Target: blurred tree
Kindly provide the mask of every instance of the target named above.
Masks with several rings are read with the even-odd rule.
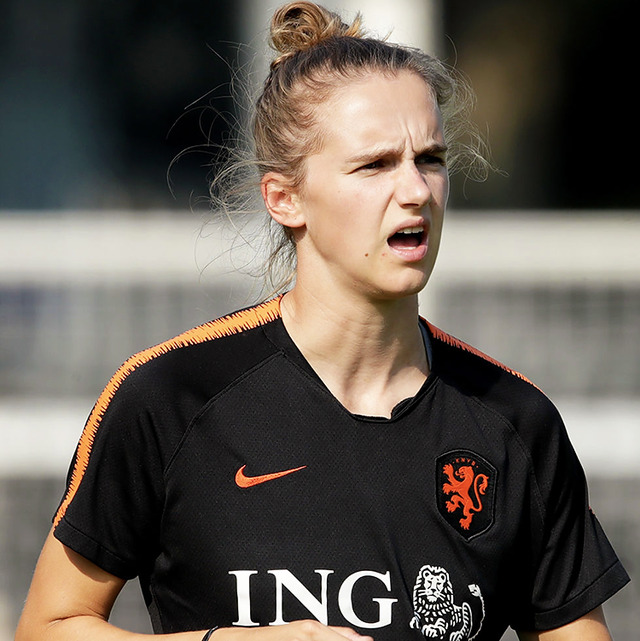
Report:
[[[98,0],[90,1],[7,0],[0,33],[0,209],[95,208],[118,207],[127,209],[186,208],[206,197],[211,147],[232,135],[222,115],[234,112],[229,96],[230,63],[236,65],[241,30],[242,4],[211,0]],[[491,0],[473,3],[462,0],[442,2],[448,46],[444,55],[469,77],[479,97],[475,120],[488,134],[496,166],[508,175],[494,174],[483,185],[457,178],[453,184],[452,205],[457,208],[525,209],[640,208],[640,187],[632,158],[638,138],[632,119],[635,52],[631,0]],[[167,183],[167,171],[173,159],[185,149],[193,149],[171,167],[172,192]]]
[[[446,30],[451,42],[449,60],[470,78],[479,99],[475,118],[481,129],[487,130],[495,163],[507,176],[494,175],[483,185],[460,181],[454,185],[452,200],[457,208],[566,208],[638,208],[640,204],[640,184],[630,176],[635,164],[631,157],[638,136],[630,120],[631,68],[636,57],[634,41],[631,36],[630,0],[571,0],[561,3],[549,0],[486,0],[481,3],[448,0],[445,4]]]
[[[157,3],[144,0],[69,0],[53,4],[46,0],[9,0],[2,24],[4,33],[0,64],[0,209],[95,208],[109,207],[138,208],[187,208],[194,189],[194,198],[207,194],[207,154],[189,154],[176,164],[172,173],[175,199],[167,186],[166,173],[172,159],[186,148],[221,140],[227,129],[222,119],[215,117],[214,108],[224,112],[231,109],[228,93],[229,70],[225,58],[233,59],[237,17],[230,4],[219,0],[166,0]],[[184,109],[204,95],[191,109]]]
[[[213,0],[166,0],[160,3],[143,0],[102,0],[91,4],[85,45],[90,74],[100,79],[102,99],[118,141],[118,150],[114,170],[119,182],[126,185],[130,206],[141,208],[172,206],[183,208],[189,206],[189,201],[207,196],[207,164],[212,156],[203,147],[221,143],[228,131],[224,116],[232,111],[229,90],[230,71],[228,65],[236,55],[233,43],[237,41],[236,16],[229,3]],[[165,178],[172,160],[185,149],[198,147],[173,165],[169,176],[175,198],[171,197]]]

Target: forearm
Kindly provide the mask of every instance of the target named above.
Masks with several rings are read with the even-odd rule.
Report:
[[[179,641],[201,641],[206,631],[195,631],[161,635],[141,634],[128,631],[113,625],[101,617],[90,615],[78,615],[55,620],[50,622],[39,620],[29,616],[29,612],[25,611],[18,626],[15,637],[15,641],[88,641],[134,641]]]
[[[117,627],[108,622],[112,607],[126,581],[106,572],[64,546],[50,532],[39,559],[29,592],[16,632],[15,641],[146,641],[158,641],[182,641],[201,641],[206,631],[197,631],[168,635],[148,635],[130,632]]]
[[[48,626],[32,625],[23,619],[16,635],[15,641],[86,641],[90,639],[94,641],[202,641],[207,632],[206,630],[159,635],[149,635],[130,632],[119,628],[98,617],[87,615],[70,617],[66,619],[52,622]],[[313,620],[304,620],[281,626],[271,626],[254,628],[229,627],[216,629],[214,634],[210,637],[210,641],[374,641],[371,637],[363,636],[348,628],[327,626]]]

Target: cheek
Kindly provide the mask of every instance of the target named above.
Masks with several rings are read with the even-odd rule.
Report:
[[[346,186],[332,176],[325,176],[326,180],[320,180],[319,174],[314,174],[314,183],[308,187],[303,199],[305,210],[305,221],[308,234],[330,252],[344,252],[346,247],[355,249],[359,246],[364,247],[361,256],[368,258],[369,254],[365,254],[373,236],[377,236],[377,229],[376,212],[385,210],[380,203],[380,190],[369,186],[357,187],[350,183]]]
[[[369,209],[360,199],[343,191],[335,190],[326,194],[324,198],[316,203],[313,214],[315,229],[325,236],[333,237],[339,240],[354,240],[354,236],[364,235],[367,229],[366,225],[367,219],[365,213]]]
[[[334,198],[325,198],[315,202],[313,206],[308,209],[306,217],[306,229],[310,238],[323,252],[344,254],[345,246],[353,245],[354,241],[355,227],[352,214],[346,204]]]
[[[445,211],[449,195],[449,183],[448,176],[442,178],[442,180],[437,187],[437,194],[434,190],[434,202],[437,206],[432,211],[432,235],[438,239],[440,238],[442,231]]]
[[[434,183],[432,189],[437,202],[443,209],[446,205],[448,200],[450,189],[450,182],[448,174],[444,169],[443,173],[437,177],[437,182]]]

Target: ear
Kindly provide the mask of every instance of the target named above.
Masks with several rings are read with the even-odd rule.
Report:
[[[261,182],[261,192],[268,212],[274,220],[285,227],[292,228],[301,228],[305,223],[301,209],[297,191],[292,185],[290,180],[281,174],[274,172],[269,172],[262,177]]]

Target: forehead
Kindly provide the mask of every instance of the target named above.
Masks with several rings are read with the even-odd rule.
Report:
[[[376,146],[417,150],[433,144],[444,144],[441,114],[431,88],[415,73],[405,71],[395,75],[373,73],[365,77],[346,81],[337,86],[327,99],[317,107],[316,117],[323,144],[321,151],[333,151],[346,155],[370,146]]]

